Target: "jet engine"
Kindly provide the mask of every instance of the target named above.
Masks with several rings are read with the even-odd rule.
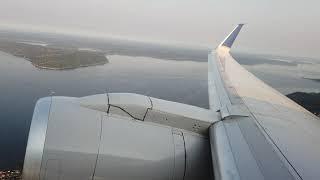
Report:
[[[169,113],[161,108],[161,104],[169,102],[140,95],[130,94],[113,94],[109,93],[78,98],[68,97],[48,97],[40,99],[36,104],[30,129],[23,170],[23,179],[31,180],[40,179],[68,180],[109,179],[115,180],[132,179],[140,180],[147,179],[169,180],[212,179],[212,171],[210,149],[210,144],[207,135],[195,131],[201,131],[201,124],[189,117],[185,116],[186,128],[176,128],[175,119],[183,117]],[[157,124],[156,120],[165,121]],[[173,106],[170,110],[179,106]]]

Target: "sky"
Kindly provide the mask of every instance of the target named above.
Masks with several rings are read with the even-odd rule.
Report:
[[[192,0],[1,0],[0,13],[0,27],[37,31],[45,31],[78,35],[105,37],[119,37],[127,39],[175,44],[175,43],[214,48],[233,28],[237,23],[246,23],[246,25],[238,38],[234,48],[238,50],[253,53],[261,53],[320,58],[320,10],[319,12],[320,2],[315,0]]]

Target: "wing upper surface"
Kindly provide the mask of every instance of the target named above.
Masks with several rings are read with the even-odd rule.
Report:
[[[230,48],[242,25],[235,29],[236,36],[228,35],[232,37],[232,42],[226,37],[227,47],[224,42],[213,52],[209,56],[209,95],[211,109],[221,111],[222,117],[239,117],[239,119],[246,116],[252,118],[256,124],[282,160],[287,166],[289,171],[298,179],[318,179],[320,172],[318,169],[320,162],[320,121],[317,117],[263,82],[250,73],[237,62],[233,58],[230,53]]]

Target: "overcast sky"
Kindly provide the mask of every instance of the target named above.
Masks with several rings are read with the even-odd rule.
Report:
[[[99,36],[118,36],[145,41],[179,42],[188,44],[215,47],[237,23],[247,23],[236,44],[236,49],[244,51],[271,53],[287,55],[316,57],[320,59],[320,9],[320,2],[315,0],[199,0],[1,0],[0,9],[0,26],[46,31],[66,32],[76,34],[93,34]]]

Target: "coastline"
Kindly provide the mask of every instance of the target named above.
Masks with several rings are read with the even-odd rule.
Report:
[[[91,64],[81,65],[77,67],[68,67],[58,68],[43,66],[36,64],[26,58],[23,59],[25,59],[29,61],[30,61],[31,64],[35,67],[39,69],[52,70],[70,70],[80,68],[95,66],[104,65],[108,63],[107,61],[105,62]]]
[[[39,69],[52,70],[61,70],[59,71],[66,70],[70,70],[74,69],[87,67],[94,66],[104,65],[108,63],[109,61],[105,54],[104,56],[105,60],[104,62],[92,63],[85,64],[81,64],[78,66],[68,66],[60,68],[58,67],[54,67],[44,66],[37,64],[31,59],[25,56],[18,54],[7,52],[2,49],[0,49],[0,52],[10,56],[15,56],[13,57],[21,58],[29,62],[35,67]]]

